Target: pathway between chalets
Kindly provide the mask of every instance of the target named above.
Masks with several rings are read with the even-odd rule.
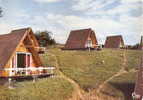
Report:
[[[83,94],[85,94],[85,91],[82,89],[80,87],[75,81],[65,75],[64,74],[61,70],[60,72],[59,63],[57,58],[58,57],[53,54],[50,55],[54,57],[55,57],[56,67],[59,73],[59,77],[63,78],[68,81],[74,86],[74,90],[72,98],[68,99],[71,100],[81,100],[85,99],[83,98]]]
[[[100,95],[101,91],[107,83],[111,81],[113,79],[124,74],[131,72],[135,72],[137,70],[133,69],[129,70],[131,71],[126,71],[125,69],[127,62],[126,51],[124,51],[123,56],[123,62],[121,70],[106,80],[100,85],[98,89],[94,90],[93,90],[90,92],[84,95],[84,99],[82,100],[103,100]],[[105,100],[112,100],[112,98],[108,98]]]
[[[135,72],[137,70],[133,69],[129,70],[131,71],[126,71],[125,68],[127,63],[126,50],[123,55],[123,62],[121,70],[106,80],[97,88],[99,89],[93,90],[87,93],[73,80],[65,75],[64,75],[62,71],[60,71],[59,66],[59,64],[57,56],[53,55],[55,54],[49,54],[54,57],[55,57],[56,65],[56,67],[59,72],[59,77],[63,78],[68,81],[72,84],[73,84],[75,92],[74,90],[73,95],[73,97],[68,100],[102,100],[100,96],[100,93],[101,91],[108,82],[117,77],[123,74],[131,72]],[[108,100],[112,100],[112,98],[107,99],[109,98],[106,99]]]

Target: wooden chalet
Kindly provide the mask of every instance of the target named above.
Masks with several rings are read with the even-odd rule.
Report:
[[[139,49],[142,50],[143,50],[143,36],[141,36],[141,39]]]
[[[70,32],[69,38],[68,39],[65,45],[64,49],[67,50],[75,50],[86,49],[90,48],[93,49],[97,48],[98,43],[96,37],[95,32],[91,29],[90,28],[88,29],[74,30]]]
[[[43,67],[42,63],[38,54],[40,48],[38,43],[35,37],[31,28],[26,28],[24,29],[20,29],[11,31],[11,33],[3,35],[0,35],[0,48],[0,77],[17,77],[24,76],[39,75],[43,75],[50,74],[50,70],[55,69],[51,67]]]
[[[104,47],[107,48],[124,48],[125,47],[124,42],[124,41],[121,35],[116,35],[118,36],[109,36],[106,38],[105,45]]]
[[[139,68],[136,82],[135,87],[135,89],[133,93],[132,92],[133,100],[143,100],[143,56],[142,58],[140,68]]]

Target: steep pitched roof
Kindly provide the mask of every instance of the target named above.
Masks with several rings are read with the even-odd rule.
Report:
[[[0,68],[4,67],[7,63],[13,53],[16,49],[19,44],[19,43],[23,41],[27,35],[31,30],[30,28],[25,28],[23,29],[15,30],[11,31],[11,32],[10,34],[0,35]]]
[[[93,30],[89,28],[89,29],[74,30],[70,32],[69,38],[68,39],[65,45],[65,49],[78,49],[85,48],[85,44],[87,39],[89,35],[93,35],[91,36],[94,37],[94,42],[98,43],[97,42],[95,34]]]
[[[111,36],[107,37],[107,38],[105,42],[105,48],[119,48],[121,42],[124,47],[124,43],[123,39],[121,35],[116,35],[118,36]]]

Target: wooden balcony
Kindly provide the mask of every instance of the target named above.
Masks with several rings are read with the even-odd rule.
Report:
[[[54,74],[54,71],[55,67],[36,67],[38,68],[33,67],[30,67],[26,68],[6,68],[3,70],[9,73],[9,76],[7,77],[12,77],[27,76],[33,76],[36,75],[34,76],[46,75],[50,75]]]

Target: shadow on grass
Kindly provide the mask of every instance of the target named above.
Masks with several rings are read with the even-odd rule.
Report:
[[[120,83],[110,82],[110,85],[114,87],[116,89],[120,90],[124,95],[124,100],[132,100],[132,92],[133,94],[135,84],[133,83],[126,83],[128,82]]]

